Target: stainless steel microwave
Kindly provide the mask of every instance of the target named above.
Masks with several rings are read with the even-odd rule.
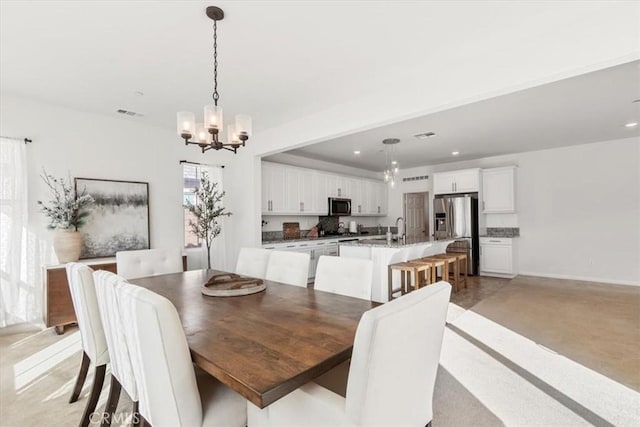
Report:
[[[351,216],[351,199],[339,198],[328,198],[328,216]]]

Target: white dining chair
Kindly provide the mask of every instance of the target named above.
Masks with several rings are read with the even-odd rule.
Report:
[[[317,267],[314,284],[314,289],[362,299],[371,300],[371,295],[373,268],[373,264],[372,260],[332,256],[320,256]]]
[[[181,272],[183,271],[182,258],[182,251],[179,249],[145,249],[147,250],[121,251],[116,253],[117,272],[122,278],[129,279]]]
[[[246,415],[247,401],[240,395],[201,370],[195,373],[183,328],[176,309],[168,299],[149,290],[123,282],[116,290],[123,322],[127,325],[125,329],[125,338],[130,352],[134,374],[138,389],[140,415],[154,427],[171,426],[212,426],[245,427],[247,420]]]
[[[264,279],[265,277],[269,259],[272,250],[257,248],[241,248],[238,257],[236,268],[236,273],[238,274],[256,278]]]
[[[90,363],[95,366],[93,385],[79,426],[84,427],[89,425],[91,415],[94,411],[98,402],[104,379],[107,363],[109,363],[109,353],[99,310],[93,278],[93,270],[86,265],[79,263],[66,263],[67,279],[81,337],[83,354],[79,373],[70,398],[69,403],[73,403],[77,401],[84,384]]]
[[[124,333],[125,325],[121,318],[117,293],[117,289],[127,282],[122,277],[107,271],[95,271],[93,275],[101,318],[104,329],[109,354],[111,370],[111,378],[110,389],[104,412],[106,420],[112,420],[118,403],[121,390],[123,388],[133,403],[133,416],[135,422],[138,409],[138,393],[129,351]]]
[[[271,254],[269,258],[265,279],[269,280],[302,287],[307,287],[309,272],[310,255],[307,253],[288,251],[281,251],[271,250]]]
[[[423,427],[431,422],[433,395],[451,289],[450,283],[440,282],[410,293],[383,305],[367,311],[362,317],[357,328],[347,382],[345,398],[313,382],[305,385],[261,410],[252,404],[248,404],[248,426],[332,426],[343,425],[410,426]]]

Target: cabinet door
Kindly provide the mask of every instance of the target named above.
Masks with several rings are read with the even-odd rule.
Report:
[[[271,207],[271,195],[270,191],[271,179],[271,172],[272,168],[269,164],[262,162],[262,183],[261,208],[262,214],[269,214]]]
[[[315,210],[315,192],[317,191],[315,185],[314,173],[310,171],[301,170],[299,177],[299,197],[302,204],[302,213],[306,215],[319,214],[321,213]]]
[[[455,172],[454,181],[454,191],[457,193],[475,192],[479,191],[480,172],[479,169],[472,169],[468,170],[463,170]]]
[[[512,263],[512,246],[508,245],[481,245],[480,268],[481,271],[507,274],[511,274],[513,270]]]
[[[483,213],[506,213],[515,212],[515,168],[510,167],[506,168],[484,169],[482,173],[483,199]]]
[[[346,197],[351,198],[351,206],[352,216],[359,216],[365,214],[366,210],[365,202],[365,198],[363,196],[363,189],[366,183],[366,181],[357,178],[347,179],[346,186]]]
[[[286,186],[286,195],[285,199],[286,207],[286,212],[297,214],[302,213],[302,203],[300,197],[301,190],[300,175],[299,171],[297,169],[287,168],[285,172]]]
[[[380,216],[386,216],[387,212],[387,185],[384,183],[375,183],[376,191],[376,198],[377,204],[376,208],[377,208],[376,214]]]
[[[269,191],[271,203],[271,213],[290,213],[287,204],[287,197],[286,172],[285,167],[275,167],[271,169],[270,178],[270,191]]]
[[[328,200],[330,192],[329,187],[330,183],[328,174],[317,172],[313,174],[313,178],[315,190],[313,198],[313,209],[317,214],[322,215],[328,215]]]
[[[437,173],[433,174],[433,193],[437,195],[438,194],[450,194],[454,192],[454,186],[455,178],[452,172],[445,172],[443,173]]]

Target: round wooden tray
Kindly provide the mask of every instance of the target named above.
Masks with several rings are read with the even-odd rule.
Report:
[[[231,273],[225,273],[212,276],[207,283],[203,284],[201,290],[202,294],[209,296],[222,297],[241,296],[248,295],[260,292],[266,289],[266,286],[261,279],[252,278]]]

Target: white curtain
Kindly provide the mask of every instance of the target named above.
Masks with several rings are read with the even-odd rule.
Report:
[[[27,188],[27,170],[25,148],[24,142],[0,137],[0,292],[0,327],[26,322],[33,322],[39,320],[40,316],[39,306],[41,288],[37,286],[30,268],[28,258],[33,258],[33,253],[29,249],[32,243],[28,233]]]

